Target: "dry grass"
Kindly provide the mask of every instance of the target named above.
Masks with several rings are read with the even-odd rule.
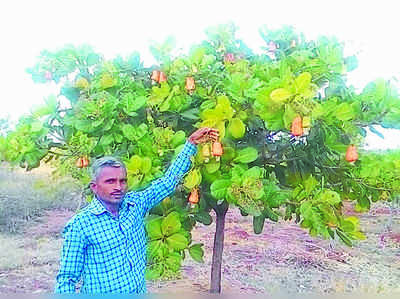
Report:
[[[5,165],[0,165],[0,232],[16,233],[22,230],[28,222],[37,217],[43,215],[44,210],[53,209],[74,209],[78,206],[79,194],[79,186],[71,179],[66,178],[60,179],[53,178],[51,174],[51,170],[47,168],[43,168],[30,172],[26,172],[20,169],[12,169]]]
[[[17,268],[25,264],[26,249],[24,247],[24,242],[23,238],[19,237],[15,237],[7,235],[0,235],[0,252],[3,252],[0,256],[0,269],[5,270],[9,270]]]
[[[0,268],[2,271],[15,269],[32,265],[41,265],[51,263],[58,263],[58,255],[61,245],[61,239],[48,238],[44,237],[37,239],[31,239],[20,236],[15,236],[0,234]]]

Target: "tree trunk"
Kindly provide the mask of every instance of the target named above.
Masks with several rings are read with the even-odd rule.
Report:
[[[222,258],[224,243],[224,235],[225,219],[226,213],[228,209],[228,204],[225,200],[221,205],[217,206],[214,210],[216,213],[216,228],[214,240],[213,253],[211,273],[210,293],[221,293],[221,274]]]

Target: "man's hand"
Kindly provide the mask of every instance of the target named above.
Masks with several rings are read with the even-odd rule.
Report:
[[[219,131],[216,129],[210,128],[204,127],[206,128],[201,128],[197,130],[189,136],[188,141],[195,145],[199,144],[207,142],[211,140],[212,141],[217,141],[219,137]]]

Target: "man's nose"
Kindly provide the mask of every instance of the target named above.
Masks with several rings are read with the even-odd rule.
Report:
[[[116,182],[115,187],[114,188],[118,190],[122,190],[122,186],[121,182]]]

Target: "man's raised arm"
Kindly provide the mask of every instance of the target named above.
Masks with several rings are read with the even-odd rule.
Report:
[[[144,215],[153,207],[159,203],[174,191],[177,185],[182,179],[191,166],[191,157],[196,154],[197,150],[196,145],[211,140],[216,141],[218,138],[218,130],[209,128],[201,128],[193,133],[187,140],[183,149],[178,155],[177,157],[167,170],[163,177],[152,182],[150,186],[143,191],[139,192],[133,192],[127,196],[136,197],[139,205],[142,205]]]

